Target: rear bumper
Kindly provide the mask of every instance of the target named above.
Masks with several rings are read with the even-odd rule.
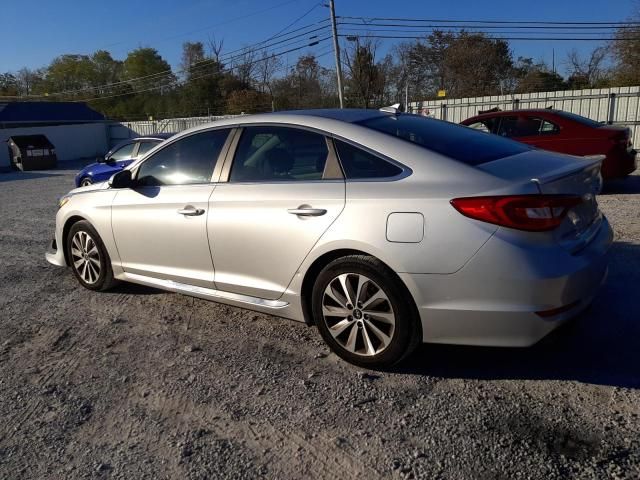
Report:
[[[598,233],[587,247],[574,256],[559,247],[522,248],[509,242],[497,233],[461,270],[451,275],[399,274],[415,298],[421,318],[424,342],[492,346],[524,347],[534,344],[567,320],[577,315],[589,305],[606,276],[608,260],[607,252],[612,241],[612,231],[605,218]],[[558,314],[545,317],[537,313],[562,308]]]
[[[618,154],[609,156],[604,161],[602,169],[603,178],[617,178],[626,176],[634,172],[637,168],[637,153],[635,149]]]

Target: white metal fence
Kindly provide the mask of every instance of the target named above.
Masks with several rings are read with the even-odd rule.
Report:
[[[197,126],[212,122],[216,120],[235,117],[237,115],[224,115],[222,116],[214,116],[194,117],[176,118],[160,120],[141,121],[131,122],[122,122],[121,125],[131,130],[139,135],[151,135],[161,133],[175,133]]]
[[[634,145],[640,145],[640,86],[531,93],[481,97],[433,100],[409,103],[410,111],[457,123],[467,118],[477,115],[479,111],[498,107],[503,110],[550,107],[578,114],[605,123],[626,126],[632,129]],[[236,117],[234,115],[192,117],[147,121],[125,122],[117,124],[123,131],[132,132],[124,137],[132,135],[150,135],[160,133],[174,133],[220,119]],[[122,138],[121,133],[111,136],[111,143]]]
[[[545,108],[550,107],[570,112],[590,118],[594,120],[611,124],[626,126],[632,129],[634,138],[634,145],[640,144],[640,87],[623,87],[547,92],[466,98],[434,100],[410,103],[410,110],[415,113],[419,113],[440,119],[458,123],[470,117],[477,115],[479,110],[486,110],[497,107],[503,110],[509,110],[531,108]]]

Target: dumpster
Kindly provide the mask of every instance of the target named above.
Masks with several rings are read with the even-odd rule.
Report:
[[[55,147],[48,139],[45,135],[25,135],[23,136],[11,136],[7,141],[10,152],[11,163],[14,168],[24,171],[50,169],[56,168],[57,162]]]

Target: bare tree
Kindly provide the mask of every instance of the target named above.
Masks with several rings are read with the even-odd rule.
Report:
[[[261,92],[268,92],[272,96],[272,83],[276,73],[283,67],[280,58],[266,51],[261,52],[261,57],[256,62],[255,75],[257,84]]]
[[[214,36],[210,36],[207,42],[207,46],[209,47],[209,52],[210,57],[217,61],[215,62],[220,62],[221,53],[223,49],[224,39],[216,40],[215,34]]]
[[[19,70],[16,75],[17,83],[17,88],[20,95],[25,96],[36,93],[35,91],[40,84],[42,84],[45,74],[44,69],[36,70],[32,70],[26,67]]]
[[[604,63],[609,52],[607,47],[597,47],[586,57],[582,57],[575,48],[569,52],[566,62],[570,72],[568,81],[571,88],[588,88],[600,85],[608,77],[608,72],[604,66]]]
[[[235,55],[235,59],[231,62],[231,66],[241,83],[247,87],[251,85],[256,68],[256,52],[249,49],[250,48],[245,48],[237,55]]]

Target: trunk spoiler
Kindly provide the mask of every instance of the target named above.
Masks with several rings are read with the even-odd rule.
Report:
[[[586,170],[597,165],[600,166],[606,157],[605,155],[589,155],[582,157],[585,161],[585,162],[580,169],[573,167],[569,169],[563,169],[560,171],[553,172],[547,176],[536,178],[531,178],[531,182],[536,184],[539,188],[541,184],[553,182],[572,175],[576,173],[578,170]]]

